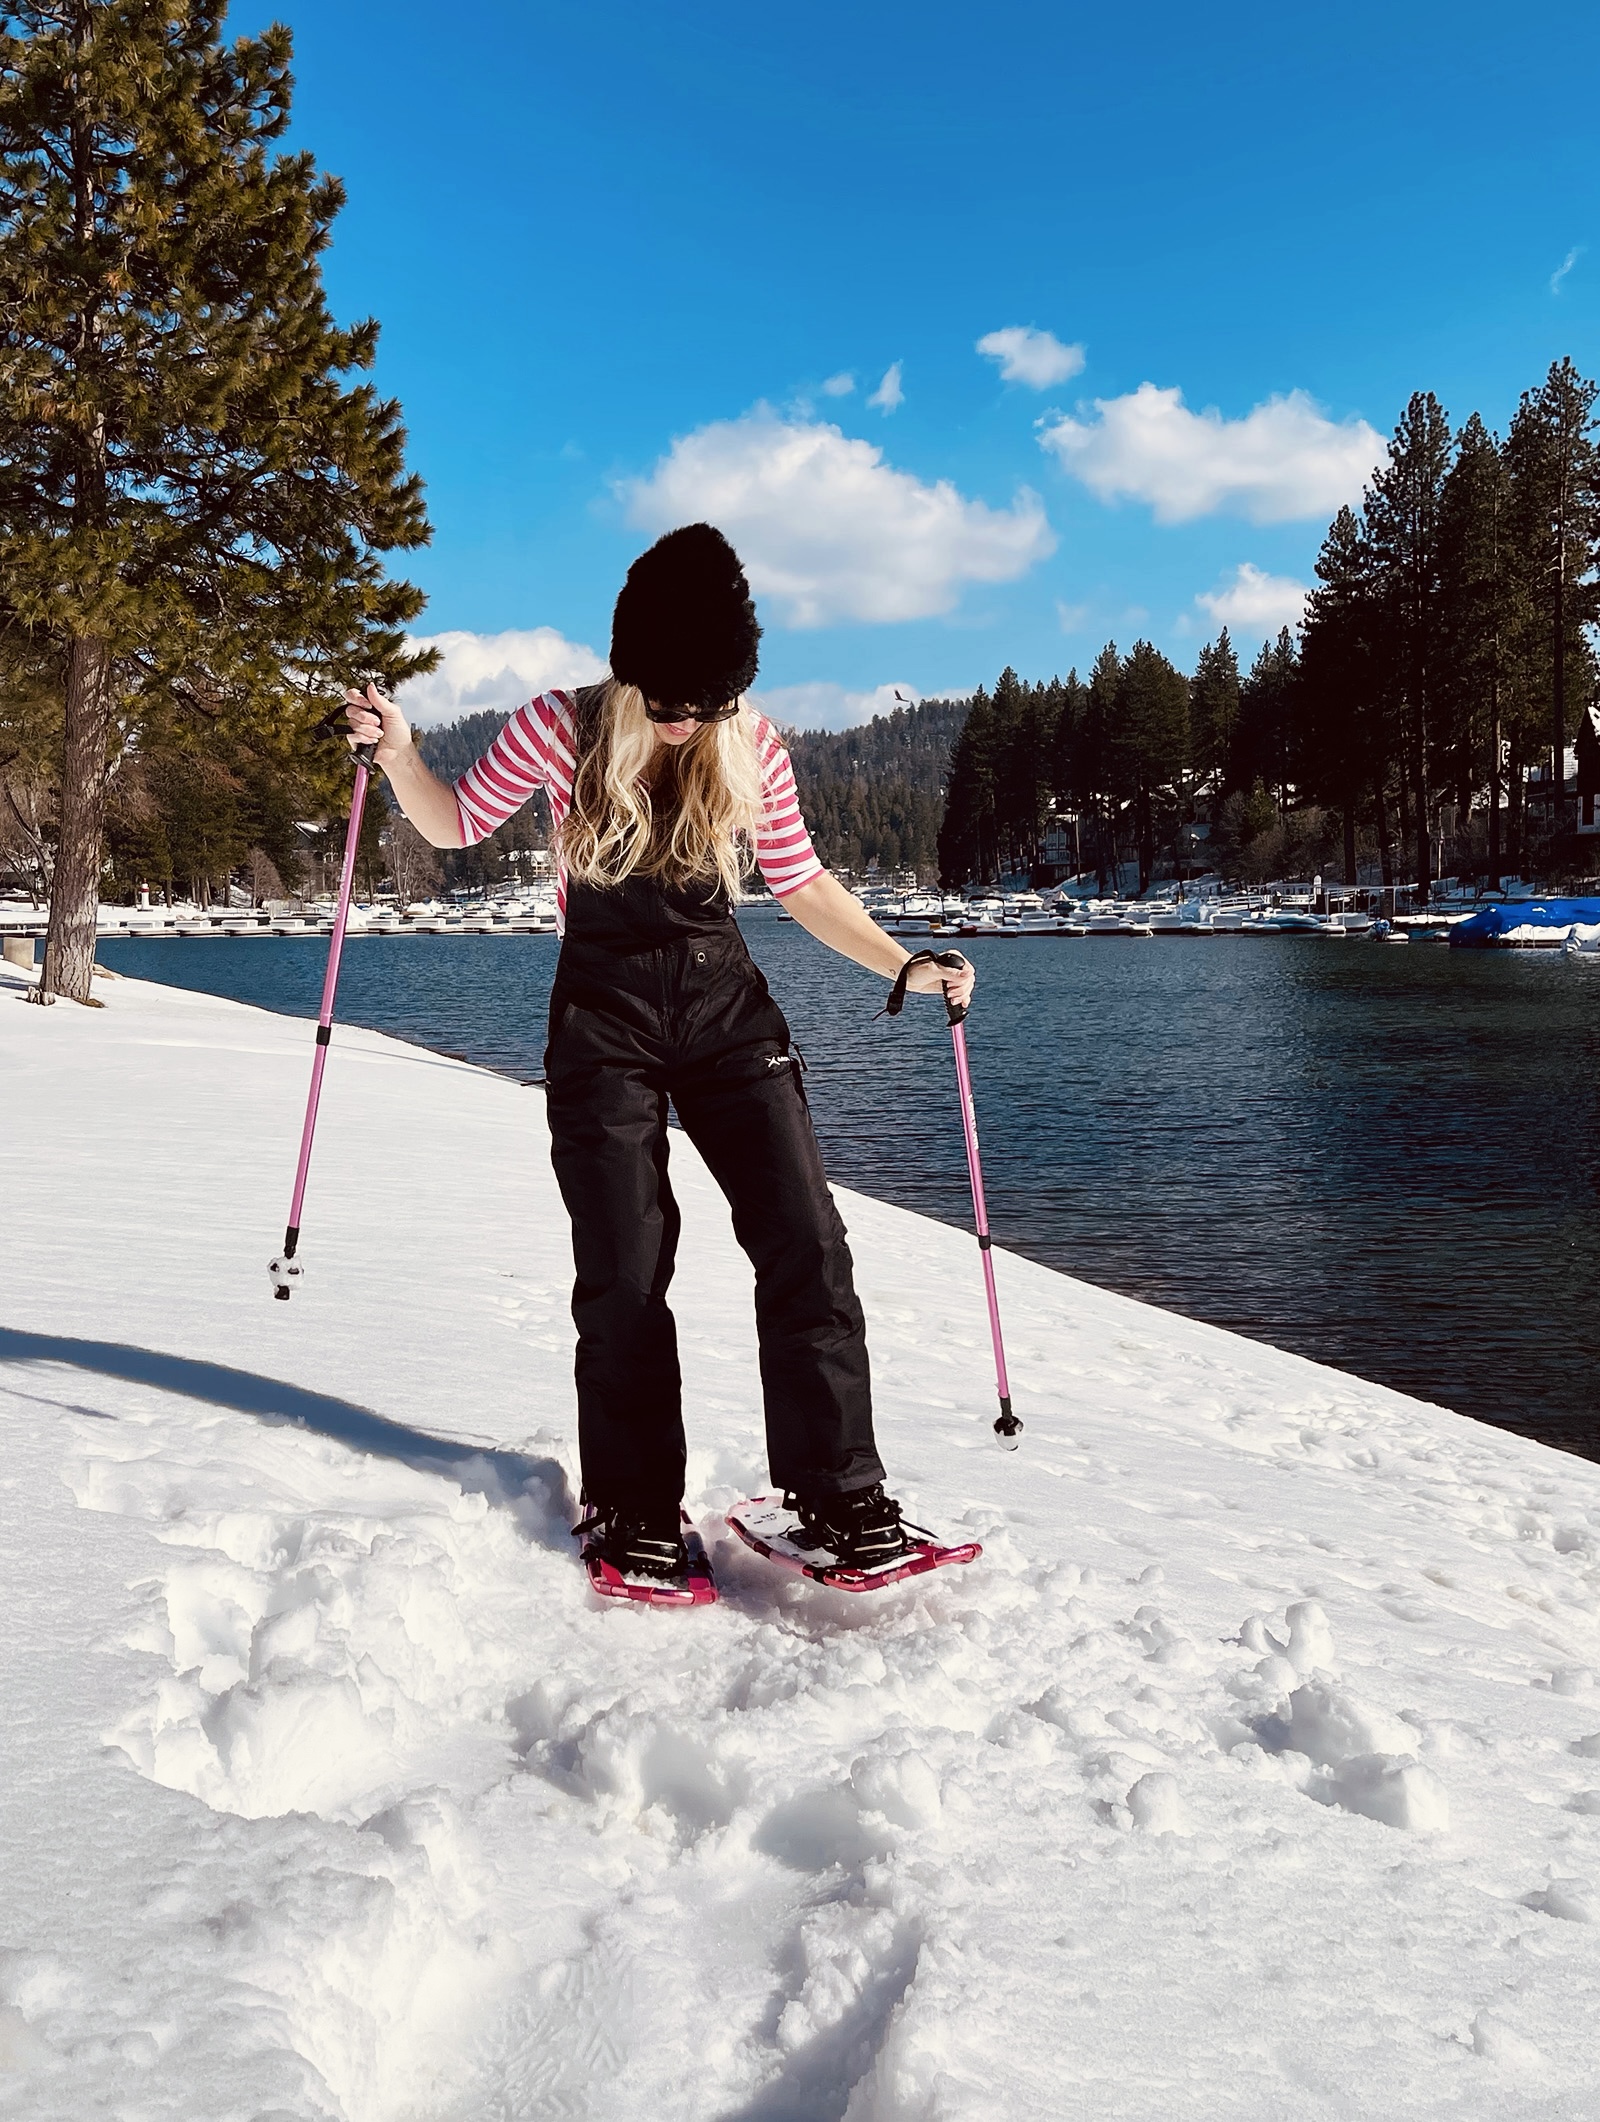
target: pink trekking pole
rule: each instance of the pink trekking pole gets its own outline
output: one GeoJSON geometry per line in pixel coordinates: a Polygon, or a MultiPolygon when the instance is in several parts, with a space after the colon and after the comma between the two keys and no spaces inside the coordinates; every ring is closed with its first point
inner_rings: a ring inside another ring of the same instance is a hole
{"type": "MultiPolygon", "coordinates": [[[[977,1236],[982,1261],[993,1348],[1000,1413],[993,1426],[1002,1448],[1015,1451],[1024,1424],[1013,1412],[1005,1360],[978,1143],[975,1109],[964,1029],[965,1007],[952,1003],[946,993],[945,1002],[953,1046],[977,1236]]],[[[964,962],[959,953],[923,951],[913,954],[899,972],[884,1009],[887,1014],[898,1015],[903,1005],[908,975],[916,964],[927,962],[954,971],[964,962]]]]}
{"type": "Polygon", "coordinates": [[[376,743],[355,748],[356,771],[347,830],[340,888],[321,999],[310,1085],[289,1217],[282,1252],[268,1264],[275,1299],[288,1301],[295,1285],[303,1279],[304,1270],[296,1258],[303,1205],[323,1076],[332,1031],[333,1011],[352,894],[354,871],[368,786],[376,749],[376,743]]]}

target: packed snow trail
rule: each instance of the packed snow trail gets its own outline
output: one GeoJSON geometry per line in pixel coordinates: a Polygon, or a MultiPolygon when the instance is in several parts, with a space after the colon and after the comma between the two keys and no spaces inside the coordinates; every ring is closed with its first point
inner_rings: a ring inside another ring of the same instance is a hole
{"type": "Polygon", "coordinates": [[[688,1143],[671,1145],[686,1226],[675,1293],[690,1400],[690,1502],[714,1552],[722,1603],[678,1614],[593,1601],[574,1558],[567,1232],[546,1161],[538,1092],[366,1032],[337,1035],[306,1215],[306,1289],[275,1306],[266,1280],[311,1048],[307,1025],[135,981],[104,983],[105,1011],[27,1009],[17,975],[0,985],[7,1263],[0,1317],[0,1661],[0,2113],[25,2117],[368,2122],[989,2122],[989,2118],[1594,2117],[1600,2094],[1600,1468],[1002,1255],[999,1274],[1024,1449],[993,1448],[986,1316],[969,1235],[843,1195],[868,1315],[887,1464],[912,1517],[984,1541],[982,1560],[864,1600],[782,1576],[725,1531],[718,1510],[765,1485],[748,1272],[688,1143]]]}

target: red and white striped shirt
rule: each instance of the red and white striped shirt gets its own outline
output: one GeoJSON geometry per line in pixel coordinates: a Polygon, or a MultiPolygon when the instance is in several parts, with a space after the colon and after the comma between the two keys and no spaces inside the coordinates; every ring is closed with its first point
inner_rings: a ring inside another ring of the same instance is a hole
{"type": "MultiPolygon", "coordinates": [[[[577,762],[575,708],[571,695],[553,690],[516,709],[488,751],[454,785],[464,846],[481,842],[542,787],[548,792],[553,824],[558,829],[569,808],[577,762]]],[[[755,845],[756,860],[769,889],[779,898],[792,894],[824,872],[801,816],[789,755],[768,719],[752,716],[762,781],[763,813],[755,845]]],[[[564,932],[567,886],[565,863],[558,870],[557,926],[564,932]]]]}

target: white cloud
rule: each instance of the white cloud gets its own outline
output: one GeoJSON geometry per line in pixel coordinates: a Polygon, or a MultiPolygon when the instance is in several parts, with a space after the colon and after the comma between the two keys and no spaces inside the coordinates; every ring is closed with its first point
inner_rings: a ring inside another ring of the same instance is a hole
{"type": "Polygon", "coordinates": [[[1184,405],[1181,390],[1144,383],[1130,395],[1094,402],[1095,420],[1062,418],[1041,428],[1040,444],[1106,503],[1127,497],[1150,503],[1158,522],[1170,524],[1221,511],[1239,513],[1258,523],[1330,516],[1342,503],[1357,501],[1370,474],[1387,453],[1383,440],[1365,420],[1330,421],[1308,395],[1299,391],[1261,403],[1242,419],[1226,421],[1214,407],[1196,414],[1184,405]]]}
{"type": "Polygon", "coordinates": [[[1013,581],[1054,550],[1056,542],[1038,495],[1022,488],[1008,509],[967,499],[947,480],[929,484],[886,463],[881,449],[830,424],[791,418],[760,405],[739,419],[714,423],[676,440],[648,477],[621,486],[631,522],[655,532],[702,518],[718,525],[741,553],[756,592],[788,627],[811,628],[844,622],[890,623],[931,617],[954,609],[966,584],[1013,581]]]}
{"type": "Polygon", "coordinates": [[[904,395],[902,384],[903,364],[897,359],[885,373],[877,389],[869,396],[867,403],[887,414],[893,412],[903,403],[904,395]]]}
{"type": "Polygon", "coordinates": [[[821,385],[822,394],[832,397],[842,397],[852,394],[856,387],[856,378],[852,372],[839,372],[827,378],[821,385]]]}
{"type": "Polygon", "coordinates": [[[1227,627],[1234,634],[1263,639],[1277,634],[1282,627],[1296,628],[1302,623],[1309,587],[1289,577],[1272,575],[1245,561],[1215,590],[1198,594],[1194,602],[1209,614],[1214,624],[1227,627]]]}
{"type": "Polygon", "coordinates": [[[1579,257],[1583,254],[1584,246],[1580,245],[1569,249],[1563,261],[1550,278],[1549,287],[1551,295],[1559,295],[1563,283],[1574,267],[1579,257]]]}
{"type": "Polygon", "coordinates": [[[883,684],[869,690],[854,690],[829,680],[762,689],[750,695],[754,705],[776,723],[790,729],[836,731],[853,728],[894,712],[897,707],[929,699],[962,697],[974,688],[954,687],[924,695],[908,684],[883,684]]]}
{"type": "Polygon", "coordinates": [[[453,630],[414,639],[412,646],[439,648],[443,659],[437,669],[402,686],[398,698],[410,721],[429,728],[481,709],[510,710],[546,689],[591,683],[606,675],[607,664],[593,649],[569,641],[553,628],[540,627],[489,634],[453,630]]]}
{"type": "Polygon", "coordinates": [[[1082,628],[1090,615],[1090,606],[1086,604],[1072,604],[1057,598],[1054,608],[1062,632],[1069,635],[1074,634],[1082,628]]]}
{"type": "Polygon", "coordinates": [[[1049,388],[1078,374],[1085,366],[1085,350],[1081,344],[1062,344],[1052,333],[1031,327],[1010,327],[990,332],[976,342],[976,351],[998,362],[1003,380],[1021,382],[1036,390],[1049,388]]]}

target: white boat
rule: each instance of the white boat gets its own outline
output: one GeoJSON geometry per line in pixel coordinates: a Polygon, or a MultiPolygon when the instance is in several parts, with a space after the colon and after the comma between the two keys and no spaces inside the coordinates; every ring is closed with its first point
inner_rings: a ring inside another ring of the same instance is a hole
{"type": "Polygon", "coordinates": [[[1042,909],[1036,912],[1023,911],[1013,915],[1008,913],[1002,925],[1007,932],[1025,936],[1060,934],[1067,925],[1062,916],[1051,910],[1042,909]]]}

